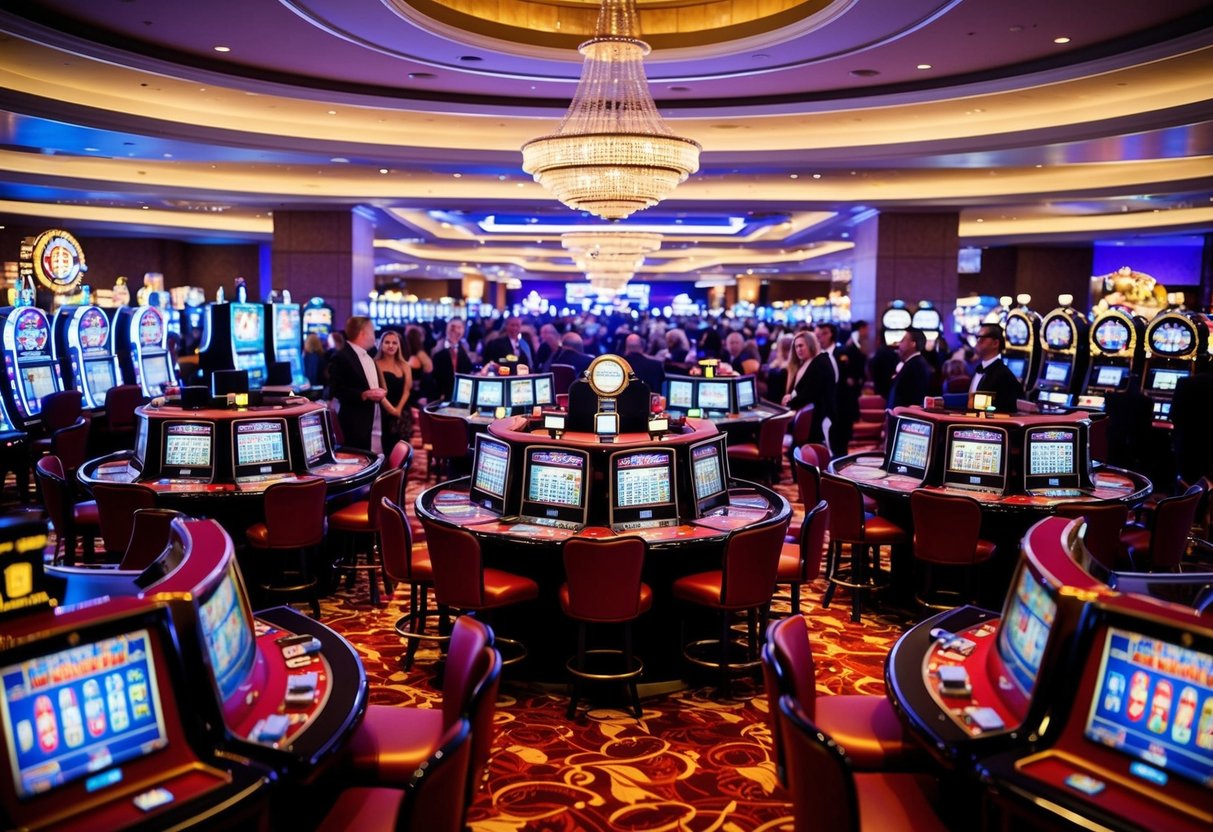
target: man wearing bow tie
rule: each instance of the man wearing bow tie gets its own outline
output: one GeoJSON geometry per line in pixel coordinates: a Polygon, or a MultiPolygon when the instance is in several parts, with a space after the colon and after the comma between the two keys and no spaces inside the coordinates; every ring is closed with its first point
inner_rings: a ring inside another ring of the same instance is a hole
{"type": "Polygon", "coordinates": [[[1017,409],[1017,401],[1024,396],[1024,391],[1018,379],[1002,360],[1001,355],[1004,345],[1004,338],[1001,326],[997,324],[983,324],[977,337],[975,348],[978,360],[969,389],[970,393],[978,392],[992,394],[994,407],[996,411],[1014,413],[1017,409]]]}

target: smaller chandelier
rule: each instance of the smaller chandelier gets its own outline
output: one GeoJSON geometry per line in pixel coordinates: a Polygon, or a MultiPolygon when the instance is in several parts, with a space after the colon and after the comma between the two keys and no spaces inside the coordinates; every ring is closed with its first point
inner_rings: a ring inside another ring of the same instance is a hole
{"type": "Polygon", "coordinates": [[[569,109],[556,133],[531,140],[522,146],[523,169],[566,206],[612,220],[625,218],[636,211],[656,205],[698,168],[700,145],[693,140],[676,136],[662,119],[651,96],[642,61],[651,49],[636,36],[634,0],[602,0],[595,36],[578,47],[585,59],[579,84],[569,109]]]}
{"type": "Polygon", "coordinates": [[[646,256],[660,249],[663,235],[655,233],[600,230],[567,232],[561,236],[562,246],[570,251],[573,260],[586,275],[594,289],[601,294],[618,294],[644,263],[646,256]]]}

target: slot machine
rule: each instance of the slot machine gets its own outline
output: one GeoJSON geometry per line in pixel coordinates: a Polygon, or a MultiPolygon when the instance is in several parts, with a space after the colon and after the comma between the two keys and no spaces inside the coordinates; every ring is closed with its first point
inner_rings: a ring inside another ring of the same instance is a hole
{"type": "Polygon", "coordinates": [[[1003,322],[1005,339],[1003,360],[1016,376],[1026,391],[1032,389],[1038,374],[1041,353],[1038,346],[1041,329],[1041,317],[1026,305],[1030,302],[1030,295],[1020,295],[1018,299],[1019,305],[1007,311],[1003,322]]]}
{"type": "Polygon", "coordinates": [[[1171,310],[1158,315],[1147,325],[1145,336],[1145,357],[1141,391],[1152,400],[1154,420],[1166,423],[1170,423],[1170,405],[1178,381],[1195,373],[1208,361],[1209,321],[1203,314],[1179,310],[1171,310]]]}
{"type": "Polygon", "coordinates": [[[65,386],[80,390],[84,396],[83,407],[97,411],[104,409],[106,393],[109,389],[122,383],[122,377],[115,349],[115,328],[104,310],[94,305],[61,306],[54,317],[55,348],[65,386]]]}
{"type": "Polygon", "coordinates": [[[167,344],[168,331],[163,313],[154,306],[120,308],[115,319],[116,348],[123,373],[129,383],[139,384],[147,397],[161,396],[167,388],[178,386],[179,382],[167,344]]]}
{"type": "Polygon", "coordinates": [[[924,332],[926,337],[928,350],[936,350],[935,345],[942,331],[942,319],[940,313],[930,301],[923,300],[919,302],[911,317],[911,326],[924,332]]]}
{"type": "Polygon", "coordinates": [[[242,302],[216,302],[208,306],[202,347],[200,353],[201,367],[207,376],[218,370],[242,370],[248,372],[249,390],[260,389],[265,383],[268,370],[266,355],[266,305],[242,302]]]}
{"type": "Polygon", "coordinates": [[[62,391],[63,385],[60,366],[54,355],[51,321],[41,309],[31,306],[0,308],[0,316],[3,320],[2,331],[6,383],[3,388],[5,405],[17,429],[26,430],[40,423],[42,399],[49,394],[62,391]]]}
{"type": "Polygon", "coordinates": [[[881,316],[881,329],[885,345],[896,348],[904,335],[906,330],[912,326],[913,316],[903,300],[895,300],[890,303],[881,316]]]}
{"type": "Polygon", "coordinates": [[[1090,347],[1088,335],[1089,327],[1086,316],[1069,305],[1072,300],[1067,294],[1059,297],[1061,305],[1043,317],[1039,339],[1040,368],[1031,396],[1041,403],[1067,407],[1071,404],[1073,394],[1085,376],[1090,347]]]}
{"type": "Polygon", "coordinates": [[[311,386],[304,371],[302,358],[303,334],[300,304],[290,303],[290,292],[283,292],[283,302],[267,304],[266,329],[266,338],[270,346],[269,350],[275,361],[289,363],[291,371],[291,386],[297,390],[309,390],[311,386]]]}
{"type": "Polygon", "coordinates": [[[1079,391],[1075,403],[1077,407],[1095,411],[1105,411],[1107,395],[1128,391],[1131,376],[1140,375],[1144,359],[1146,326],[1143,319],[1122,308],[1110,308],[1094,319],[1090,332],[1090,364],[1083,386],[1079,391]]]}
{"type": "Polygon", "coordinates": [[[326,341],[334,326],[334,310],[319,297],[312,297],[302,309],[302,323],[304,336],[315,334],[319,336],[322,341],[326,341]]]}

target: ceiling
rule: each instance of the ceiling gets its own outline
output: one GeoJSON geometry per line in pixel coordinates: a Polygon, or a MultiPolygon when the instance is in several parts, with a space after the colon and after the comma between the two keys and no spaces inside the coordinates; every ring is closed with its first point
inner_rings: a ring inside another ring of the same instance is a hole
{"type": "MultiPolygon", "coordinates": [[[[555,130],[581,71],[576,46],[596,16],[592,0],[52,0],[7,3],[0,13],[0,222],[55,221],[77,231],[224,242],[271,239],[273,210],[363,206],[376,216],[378,264],[406,275],[450,277],[471,269],[502,277],[580,277],[559,240],[559,230],[602,223],[561,206],[521,170],[521,144],[555,130]]],[[[1213,232],[1213,6],[1206,2],[926,0],[638,0],[641,25],[654,48],[645,63],[653,96],[674,131],[702,144],[701,169],[659,206],[633,215],[625,224],[660,229],[667,241],[641,271],[647,280],[758,273],[771,279],[807,279],[848,265],[853,225],[880,210],[958,210],[962,246],[1186,237],[1213,232]]]]}

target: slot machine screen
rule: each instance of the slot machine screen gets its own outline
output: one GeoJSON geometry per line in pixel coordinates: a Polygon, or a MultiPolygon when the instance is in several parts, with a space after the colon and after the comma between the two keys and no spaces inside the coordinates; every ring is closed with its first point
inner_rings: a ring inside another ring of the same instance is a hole
{"type": "Polygon", "coordinates": [[[1188,376],[1189,372],[1185,370],[1159,369],[1151,369],[1147,381],[1147,393],[1158,393],[1173,394],[1179,380],[1188,376]]]}
{"type": "Polygon", "coordinates": [[[144,417],[137,417],[136,422],[136,435],[134,449],[134,456],[133,461],[138,469],[142,470],[146,456],[148,436],[148,420],[144,417]]]}
{"type": "Polygon", "coordinates": [[[1122,351],[1128,346],[1130,338],[1130,329],[1120,318],[1106,318],[1096,326],[1093,335],[1094,340],[1099,349],[1106,353],[1113,353],[1122,351]]]}
{"type": "Polygon", "coordinates": [[[549,375],[541,375],[534,378],[535,391],[534,402],[535,405],[550,405],[554,403],[553,386],[553,376],[549,375]]]}
{"type": "Polygon", "coordinates": [[[20,375],[31,414],[40,412],[42,398],[57,391],[52,365],[47,364],[42,365],[26,366],[18,365],[17,371],[20,375]]]}
{"type": "Polygon", "coordinates": [[[1025,697],[1031,696],[1052,626],[1056,617],[1057,605],[1053,592],[1040,581],[1026,562],[1021,561],[1013,590],[1007,597],[999,626],[997,650],[1010,679],[1025,697]]]}
{"type": "Polygon", "coordinates": [[[491,410],[504,405],[504,381],[499,379],[479,379],[475,387],[475,405],[477,409],[491,410]]]}
{"type": "Polygon", "coordinates": [[[1019,347],[1028,346],[1031,340],[1031,329],[1027,320],[1019,316],[1009,315],[1005,324],[1005,338],[1008,345],[1019,347]]]}
{"type": "Polygon", "coordinates": [[[534,389],[532,379],[528,377],[522,378],[513,378],[509,380],[509,407],[524,407],[529,408],[535,404],[534,389]]]}
{"type": "Polygon", "coordinates": [[[1116,627],[1107,627],[1096,647],[1100,652],[1096,687],[1084,727],[1085,738],[1135,760],[1128,772],[1160,786],[1165,784],[1169,773],[1208,788],[1213,784],[1213,654],[1183,644],[1177,632],[1172,640],[1116,627]]]}
{"type": "Polygon", "coordinates": [[[1044,339],[1048,347],[1061,350],[1069,349],[1073,345],[1074,335],[1074,329],[1066,318],[1059,316],[1050,319],[1044,325],[1044,339]]]}
{"type": "Polygon", "coordinates": [[[668,409],[687,410],[694,407],[693,398],[694,383],[688,380],[671,380],[666,383],[668,388],[667,397],[667,405],[668,409]]]}
{"type": "Polygon", "coordinates": [[[945,484],[965,488],[974,488],[986,490],[1006,491],[1007,451],[1008,434],[1002,429],[950,425],[947,430],[945,484]]]}
{"type": "Polygon", "coordinates": [[[699,381],[698,386],[698,399],[697,406],[701,409],[707,411],[717,411],[724,412],[729,410],[729,393],[730,381],[699,381]]]}
{"type": "Polygon", "coordinates": [[[546,518],[584,524],[588,502],[588,456],[587,452],[545,447],[532,447],[525,450],[524,490],[521,514],[530,517],[546,518]]]}
{"type": "Polygon", "coordinates": [[[467,376],[457,376],[452,398],[452,404],[459,405],[470,405],[472,400],[474,379],[467,376]]]}
{"type": "Polygon", "coordinates": [[[675,481],[675,456],[673,450],[665,448],[657,449],[650,448],[636,451],[620,451],[612,455],[610,460],[611,494],[610,525],[626,522],[670,520],[677,517],[675,481]]]}
{"type": "Polygon", "coordinates": [[[319,411],[302,415],[299,420],[300,430],[305,459],[308,466],[312,466],[325,459],[329,456],[329,452],[323,414],[319,411]]]}
{"type": "Polygon", "coordinates": [[[1022,382],[1026,379],[1027,361],[1025,358],[1013,357],[1008,357],[1004,355],[1004,362],[1014,375],[1022,382]]]}
{"type": "Polygon", "coordinates": [[[917,309],[912,316],[912,326],[923,331],[929,344],[937,339],[941,326],[941,318],[937,309],[917,309]]]}
{"type": "Polygon", "coordinates": [[[168,368],[168,358],[167,354],[148,356],[142,361],[143,383],[145,390],[154,395],[163,392],[164,388],[170,384],[170,378],[168,368]]]}
{"type": "Polygon", "coordinates": [[[1045,381],[1063,385],[1068,383],[1068,382],[1073,365],[1067,362],[1053,361],[1046,361],[1040,373],[1040,378],[1045,381]]]}
{"type": "Polygon", "coordinates": [[[242,478],[272,474],[287,473],[291,470],[286,440],[285,422],[279,419],[237,421],[233,425],[233,449],[235,460],[235,477],[242,478]]]}
{"type": "Polygon", "coordinates": [[[120,765],[154,753],[168,745],[151,631],[142,628],[109,636],[88,638],[86,632],[78,644],[5,666],[0,671],[5,693],[0,708],[9,764],[18,798],[26,799],[87,777],[86,792],[121,781],[120,765]]]}
{"type": "Polygon", "coordinates": [[[85,361],[84,366],[85,381],[95,400],[99,402],[103,400],[106,392],[116,385],[116,380],[113,362],[108,356],[105,360],[85,361]]]}
{"type": "Polygon", "coordinates": [[[724,436],[719,436],[693,445],[690,450],[691,470],[691,479],[696,505],[696,516],[701,516],[714,509],[728,504],[728,470],[724,436]]]}
{"type": "Polygon", "coordinates": [[[885,467],[891,473],[909,476],[921,480],[925,478],[930,458],[933,427],[931,423],[908,418],[898,418],[885,467]]]}
{"type": "Polygon", "coordinates": [[[1194,330],[1187,322],[1171,319],[1156,323],[1149,332],[1149,345],[1151,352],[1163,355],[1180,355],[1188,353],[1193,348],[1194,336],[1194,330]]]}
{"type": "Polygon", "coordinates": [[[1025,432],[1024,467],[1026,490],[1061,488],[1078,488],[1081,484],[1081,469],[1082,457],[1079,432],[1077,428],[1058,426],[1031,428],[1025,432]]]}
{"type": "Polygon", "coordinates": [[[274,310],[275,318],[275,346],[280,349],[284,347],[299,350],[302,345],[302,331],[300,315],[300,308],[296,305],[277,305],[274,310]]]}
{"type": "Polygon", "coordinates": [[[469,494],[470,501],[500,514],[504,512],[510,469],[511,449],[508,444],[478,433],[475,439],[472,479],[469,494]]]}
{"type": "Polygon", "coordinates": [[[260,304],[237,303],[231,303],[233,345],[236,350],[242,352],[264,352],[264,330],[263,313],[264,309],[260,304]]]}
{"type": "Polygon", "coordinates": [[[211,591],[203,596],[198,607],[199,622],[213,677],[221,700],[226,701],[236,694],[253,669],[256,660],[255,639],[249,606],[233,561],[225,571],[222,579],[211,591]]]}
{"type": "Polygon", "coordinates": [[[1103,388],[1114,389],[1118,389],[1128,374],[1128,367],[1109,365],[1096,366],[1094,385],[1103,388]]]}
{"type": "Polygon", "coordinates": [[[756,387],[756,382],[753,376],[746,376],[739,379],[736,383],[738,410],[752,408],[756,403],[757,398],[756,387]]]}
{"type": "Polygon", "coordinates": [[[161,472],[171,477],[209,478],[213,472],[214,463],[213,422],[166,422],[163,431],[164,445],[161,468],[161,472]]]}

